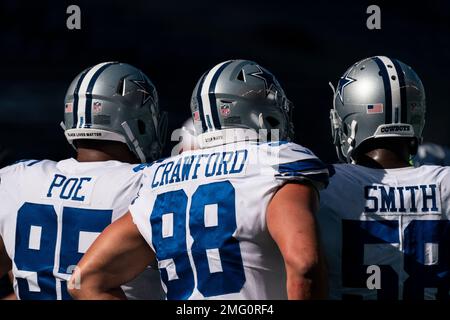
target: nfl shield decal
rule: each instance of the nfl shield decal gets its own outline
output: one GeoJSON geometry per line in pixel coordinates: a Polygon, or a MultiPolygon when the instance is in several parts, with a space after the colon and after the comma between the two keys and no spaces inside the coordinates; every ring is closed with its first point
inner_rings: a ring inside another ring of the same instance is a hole
{"type": "Polygon", "coordinates": [[[231,111],[231,105],[228,103],[221,103],[220,108],[220,112],[223,117],[228,117],[230,115],[231,111]]]}

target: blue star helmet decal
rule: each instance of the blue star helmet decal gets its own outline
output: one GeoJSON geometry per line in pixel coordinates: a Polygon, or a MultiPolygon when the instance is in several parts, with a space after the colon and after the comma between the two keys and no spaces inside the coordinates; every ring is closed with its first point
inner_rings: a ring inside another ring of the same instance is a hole
{"type": "Polygon", "coordinates": [[[154,105],[156,103],[155,99],[155,95],[154,95],[156,91],[154,86],[146,80],[144,76],[141,73],[141,79],[131,79],[130,81],[134,83],[138,88],[138,92],[139,91],[143,93],[142,103],[141,106],[143,106],[151,99],[154,105]]]}
{"type": "Polygon", "coordinates": [[[279,86],[273,75],[269,72],[265,70],[258,65],[255,65],[256,67],[259,71],[251,73],[249,75],[260,79],[264,81],[264,85],[266,94],[267,96],[271,90],[275,87],[277,92],[278,91],[280,90],[278,88],[279,86]]]}
{"type": "Polygon", "coordinates": [[[348,85],[356,81],[356,79],[354,79],[348,76],[352,68],[349,68],[349,69],[340,79],[338,83],[337,89],[337,93],[341,101],[341,103],[344,103],[344,88],[348,85]]]}

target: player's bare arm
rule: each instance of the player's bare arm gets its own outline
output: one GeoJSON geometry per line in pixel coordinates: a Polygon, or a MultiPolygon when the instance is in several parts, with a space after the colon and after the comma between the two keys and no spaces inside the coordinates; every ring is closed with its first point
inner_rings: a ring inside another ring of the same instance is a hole
{"type": "Polygon", "coordinates": [[[94,299],[98,300],[121,299],[127,299],[119,286],[128,282],[144,271],[146,267],[154,261],[155,257],[151,249],[142,237],[132,220],[130,213],[128,213],[106,228],[103,232],[93,244],[80,261],[76,270],[69,281],[69,293],[76,299],[94,299]]]}
{"type": "MultiPolygon", "coordinates": [[[[9,294],[5,296],[1,299],[0,300],[18,300],[18,299],[14,291],[9,294]]],[[[8,276],[11,283],[12,285],[14,282],[14,278],[12,270],[11,269],[8,273],[8,276]]]]}
{"type": "MultiPolygon", "coordinates": [[[[2,300],[18,300],[16,295],[14,291],[9,294],[1,299],[2,300]]],[[[8,276],[11,283],[12,285],[14,282],[14,278],[12,270],[11,269],[8,273],[8,276]]]]}
{"type": "Polygon", "coordinates": [[[275,194],[268,207],[266,220],[269,231],[274,240],[277,244],[282,254],[285,263],[287,278],[287,291],[289,299],[313,299],[324,298],[314,293],[324,291],[314,287],[319,285],[321,276],[319,270],[321,270],[320,266],[319,249],[314,215],[318,206],[318,197],[316,192],[313,187],[306,185],[294,183],[289,183],[284,186],[275,194]]]}

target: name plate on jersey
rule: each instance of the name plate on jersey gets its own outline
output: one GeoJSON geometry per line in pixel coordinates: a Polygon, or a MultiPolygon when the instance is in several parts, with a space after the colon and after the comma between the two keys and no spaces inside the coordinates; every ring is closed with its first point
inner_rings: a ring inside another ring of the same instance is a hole
{"type": "Polygon", "coordinates": [[[396,186],[391,186],[379,184],[368,185],[364,187],[365,205],[365,214],[376,213],[379,215],[400,215],[409,214],[414,215],[437,214],[441,214],[441,203],[440,184],[435,184],[412,185],[396,186]]]}
{"type": "Polygon", "coordinates": [[[248,163],[248,149],[240,149],[234,150],[200,154],[195,154],[178,158],[158,164],[153,174],[151,185],[153,189],[186,181],[209,178],[219,177],[233,175],[233,176],[245,174],[248,163]]]}
{"type": "Polygon", "coordinates": [[[60,174],[54,174],[46,183],[46,187],[42,195],[42,198],[77,202],[79,203],[90,204],[91,200],[92,193],[95,185],[96,177],[88,176],[67,176],[60,174]]]}

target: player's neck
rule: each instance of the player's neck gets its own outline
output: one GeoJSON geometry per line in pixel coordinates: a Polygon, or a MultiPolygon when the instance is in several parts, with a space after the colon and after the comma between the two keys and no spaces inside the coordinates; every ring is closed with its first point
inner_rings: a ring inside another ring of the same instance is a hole
{"type": "Polygon", "coordinates": [[[131,152],[124,152],[121,150],[113,150],[115,149],[107,150],[102,150],[83,148],[77,148],[77,161],[82,162],[91,162],[108,161],[113,160],[128,163],[138,163],[138,161],[131,152]]]}
{"type": "Polygon", "coordinates": [[[362,154],[355,159],[356,164],[364,166],[373,168],[386,169],[390,169],[401,168],[410,166],[409,159],[409,153],[407,149],[403,150],[395,150],[395,151],[388,149],[374,149],[362,154]]]}

